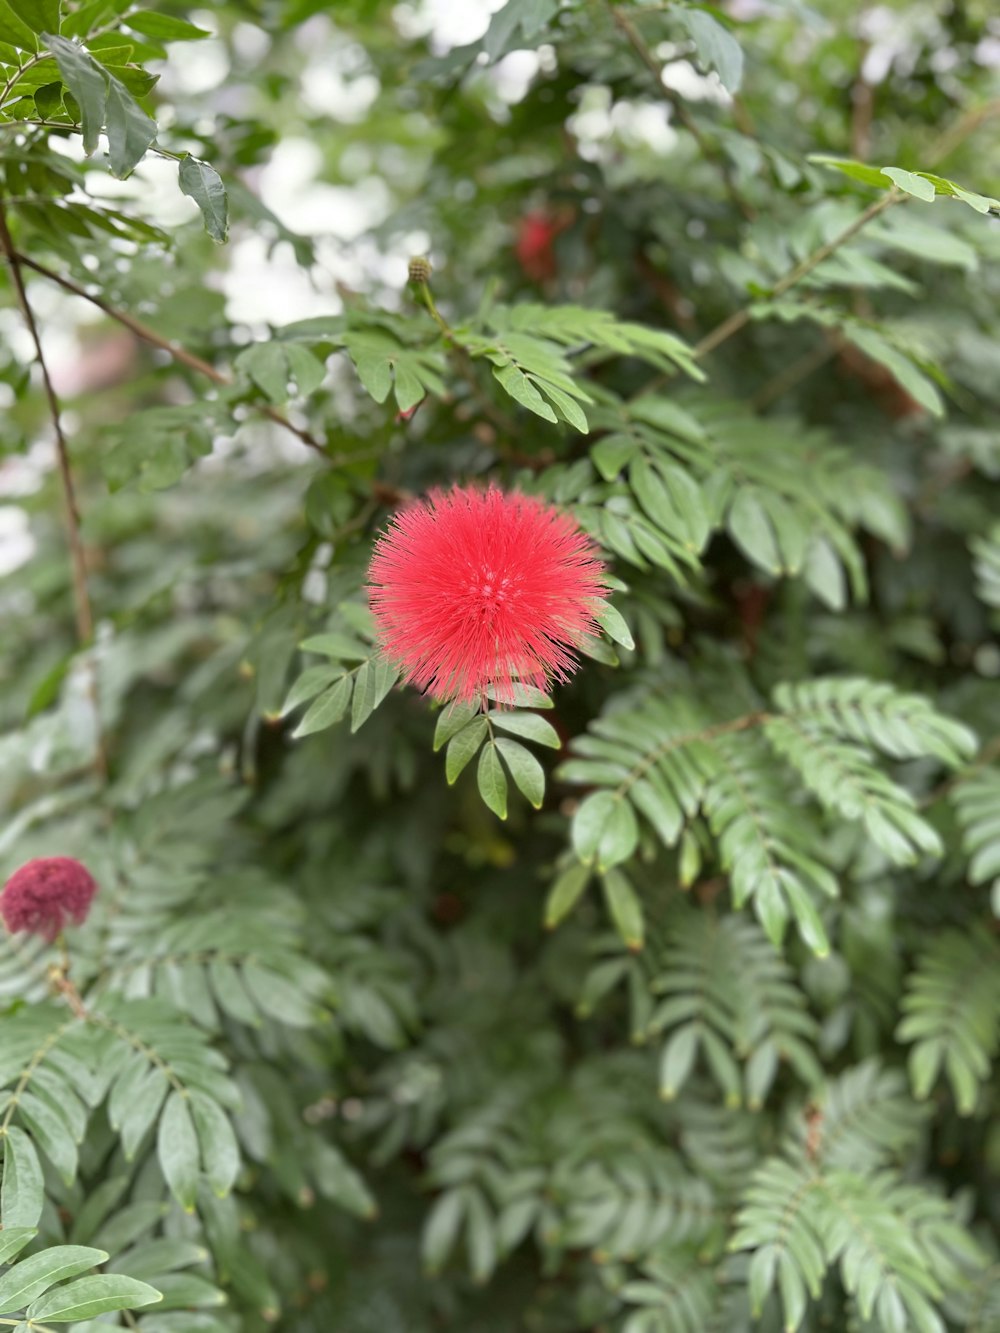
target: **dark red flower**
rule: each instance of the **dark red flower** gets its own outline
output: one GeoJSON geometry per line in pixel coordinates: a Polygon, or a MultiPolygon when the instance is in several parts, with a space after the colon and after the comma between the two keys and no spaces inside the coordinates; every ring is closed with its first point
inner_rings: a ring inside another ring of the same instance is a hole
{"type": "Polygon", "coordinates": [[[575,651],[595,630],[595,614],[606,594],[596,548],[570,517],[535,497],[457,486],[446,492],[438,491],[400,511],[377,542],[369,571],[371,603],[384,653],[403,671],[404,678],[441,700],[482,698],[489,686],[509,701],[516,680],[544,689],[554,679],[565,679],[575,667],[575,651]]]}
{"type": "Polygon", "coordinates": [[[534,282],[542,282],[555,277],[558,270],[555,249],[555,241],[561,232],[565,230],[571,219],[564,215],[553,215],[540,210],[525,214],[518,220],[514,251],[517,259],[525,275],[534,282]]]}
{"type": "Polygon", "coordinates": [[[25,931],[38,935],[51,942],[63,929],[68,919],[79,925],[85,920],[98,886],[86,868],[76,859],[65,857],[36,858],[21,866],[9,879],[0,894],[0,915],[10,933],[25,931]]]}

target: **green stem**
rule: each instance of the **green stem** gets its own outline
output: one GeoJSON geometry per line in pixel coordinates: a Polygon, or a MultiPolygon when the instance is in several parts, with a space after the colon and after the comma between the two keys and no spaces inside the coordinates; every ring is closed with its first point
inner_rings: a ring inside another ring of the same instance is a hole
{"type": "Polygon", "coordinates": [[[160,1056],[156,1050],[122,1024],[101,1014],[90,1012],[87,1017],[87,1021],[114,1034],[129,1045],[163,1073],[172,1087],[186,1097],[187,1089],[175,1073],[171,1065],[160,1056]]]}
{"type": "Polygon", "coordinates": [[[5,1137],[21,1099],[37,1069],[43,1062],[49,1053],[71,1027],[78,1021],[74,1018],[61,1025],[52,1032],[34,1053],[21,1075],[7,1105],[3,1119],[0,1123],[0,1138],[5,1137]]]}
{"type": "Polygon", "coordinates": [[[454,337],[453,332],[438,310],[434,301],[427,280],[414,284],[419,299],[436,323],[446,339],[453,343],[454,337]]]}
{"type": "MultiPolygon", "coordinates": [[[[27,70],[47,59],[53,59],[52,54],[47,51],[32,56],[23,66],[19,66],[7,82],[0,94],[0,110],[1,112],[12,89],[27,70]]],[[[17,124],[23,122],[11,122],[17,124]]]]}

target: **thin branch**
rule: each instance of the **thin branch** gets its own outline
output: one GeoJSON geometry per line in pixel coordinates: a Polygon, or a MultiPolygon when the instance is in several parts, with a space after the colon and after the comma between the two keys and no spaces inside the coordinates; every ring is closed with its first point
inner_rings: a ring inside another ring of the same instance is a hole
{"type": "MultiPolygon", "coordinates": [[[[818,248],[788,271],[771,289],[770,296],[776,298],[786,293],[866,226],[873,219],[904,198],[903,193],[895,187],[875,201],[836,236],[818,248]]],[[[747,306],[735,311],[698,342],[692,350],[693,356],[699,359],[707,355],[751,323],[752,307],[747,306]]],[[[671,378],[673,374],[663,373],[637,392],[637,397],[654,391],[671,378]]]]}
{"type": "Polygon", "coordinates": [[[756,212],[740,193],[733,178],[731,169],[722,149],[708,140],[689,111],[682,97],[673,89],[664,84],[662,76],[662,65],[651,51],[629,16],[615,5],[612,0],[605,0],[611,18],[655,80],[658,92],[671,106],[679,121],[692,136],[704,157],[716,163],[719,169],[731,201],[745,219],[752,222],[756,212]]]}
{"type": "MultiPolygon", "coordinates": [[[[127,312],[112,305],[102,297],[91,292],[75,281],[43,265],[23,254],[15,253],[10,257],[12,264],[28,267],[72,293],[88,301],[128,329],[141,340],[166,352],[176,361],[221,386],[230,387],[234,382],[232,377],[182,346],[166,338],[127,312]]],[[[254,403],[255,409],[270,420],[293,434],[304,444],[326,457],[325,445],[307,430],[297,426],[284,414],[273,406],[254,403]]]]}
{"type": "MultiPolygon", "coordinates": [[[[4,199],[0,195],[0,249],[6,258],[18,304],[33,342],[55,436],[58,468],[63,498],[67,539],[70,556],[77,637],[81,648],[86,649],[93,645],[94,617],[89,593],[86,560],[81,531],[81,518],[70,463],[68,446],[61,422],[60,406],[50,376],[36,320],[28,298],[23,276],[21,258],[15,250],[7,221],[4,199]]],[[[104,782],[108,776],[108,761],[101,728],[99,700],[93,657],[87,663],[87,689],[94,716],[95,740],[95,769],[104,782]]]]}
{"type": "MultiPolygon", "coordinates": [[[[894,187],[874,202],[838,235],[808,256],[785,275],[772,289],[771,297],[781,296],[805,277],[876,217],[905,198],[898,188],[894,187]]],[[[989,119],[1000,116],[1000,99],[996,99],[966,114],[931,147],[926,159],[931,165],[936,165],[946,157],[967,137],[989,119]]],[[[701,340],[694,349],[694,356],[699,357],[706,355],[745,327],[751,317],[749,309],[745,308],[730,316],[701,340]]]]}
{"type": "Polygon", "coordinates": [[[840,346],[832,339],[827,338],[795,360],[763,385],[749,401],[751,408],[756,412],[762,411],[803,380],[807,378],[837,354],[840,346]]]}
{"type": "MultiPolygon", "coordinates": [[[[936,140],[924,158],[929,166],[936,166],[985,123],[1000,115],[1000,99],[995,99],[964,114],[936,140]]],[[[754,410],[761,410],[823,364],[838,348],[828,343],[826,348],[805,354],[763,386],[751,401],[754,410]]],[[[853,107],[851,145],[852,156],[863,161],[868,155],[873,93],[859,73],[852,94],[853,107]]],[[[916,504],[918,511],[942,489],[966,474],[970,468],[967,460],[960,460],[956,467],[928,483],[919,494],[916,504]]],[[[866,298],[862,292],[855,291],[855,312],[870,318],[871,314],[859,308],[866,298]]]]}
{"type": "Polygon", "coordinates": [[[966,112],[948,129],[940,136],[925,158],[929,166],[936,166],[950,155],[967,138],[989,120],[1000,117],[1000,98],[996,98],[980,106],[966,112]]]}
{"type": "MultiPolygon", "coordinates": [[[[905,196],[895,187],[876,200],[835,237],[818,248],[792,268],[770,291],[771,298],[780,297],[797,284],[851,239],[876,217],[901,200],[905,196]]],[[[693,350],[694,356],[699,358],[708,354],[746,326],[751,320],[751,307],[745,307],[731,315],[701,340],[693,350]]]]}
{"type": "Polygon", "coordinates": [[[0,196],[0,245],[7,260],[17,300],[33,342],[56,439],[58,463],[65,505],[67,536],[71,556],[77,629],[81,646],[89,645],[93,637],[93,615],[88,592],[86,563],[80,530],[81,522],[69,460],[67,441],[62,428],[59,405],[50,377],[34,315],[28,300],[22,272],[22,259],[15,251],[8,227],[4,200],[0,196]]]}

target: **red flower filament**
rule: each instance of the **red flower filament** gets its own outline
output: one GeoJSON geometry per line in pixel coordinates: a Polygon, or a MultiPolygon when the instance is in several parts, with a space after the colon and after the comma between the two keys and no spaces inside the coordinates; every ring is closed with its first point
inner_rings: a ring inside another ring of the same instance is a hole
{"type": "Polygon", "coordinates": [[[80,861],[65,857],[50,857],[31,860],[14,872],[0,894],[0,914],[8,931],[12,933],[23,931],[38,935],[51,942],[60,934],[69,919],[79,926],[86,918],[98,885],[80,861]]]}
{"type": "Polygon", "coordinates": [[[576,668],[576,651],[596,629],[595,615],[607,593],[595,547],[571,518],[536,498],[457,486],[446,492],[438,491],[401,511],[377,542],[369,570],[370,599],[384,653],[403,671],[404,678],[441,700],[483,698],[490,687],[501,701],[510,701],[516,681],[545,689],[552,679],[563,680],[576,668]]]}

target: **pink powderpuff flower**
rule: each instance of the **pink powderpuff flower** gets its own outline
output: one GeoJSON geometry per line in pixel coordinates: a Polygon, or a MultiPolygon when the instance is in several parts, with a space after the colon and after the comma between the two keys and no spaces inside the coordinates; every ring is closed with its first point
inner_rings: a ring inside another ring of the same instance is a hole
{"type": "Polygon", "coordinates": [[[516,681],[545,689],[553,679],[564,680],[576,667],[576,652],[596,630],[596,614],[607,593],[596,548],[571,518],[539,499],[515,493],[455,486],[447,492],[436,491],[400,511],[376,543],[369,571],[370,600],[384,654],[400,668],[404,677],[439,700],[483,700],[489,687],[500,701],[511,701],[516,681]]]}
{"type": "Polygon", "coordinates": [[[9,879],[0,894],[0,914],[8,931],[12,933],[23,931],[38,935],[51,942],[61,933],[68,919],[79,925],[85,920],[98,886],[86,868],[76,859],[65,857],[36,858],[21,866],[9,879]]]}

